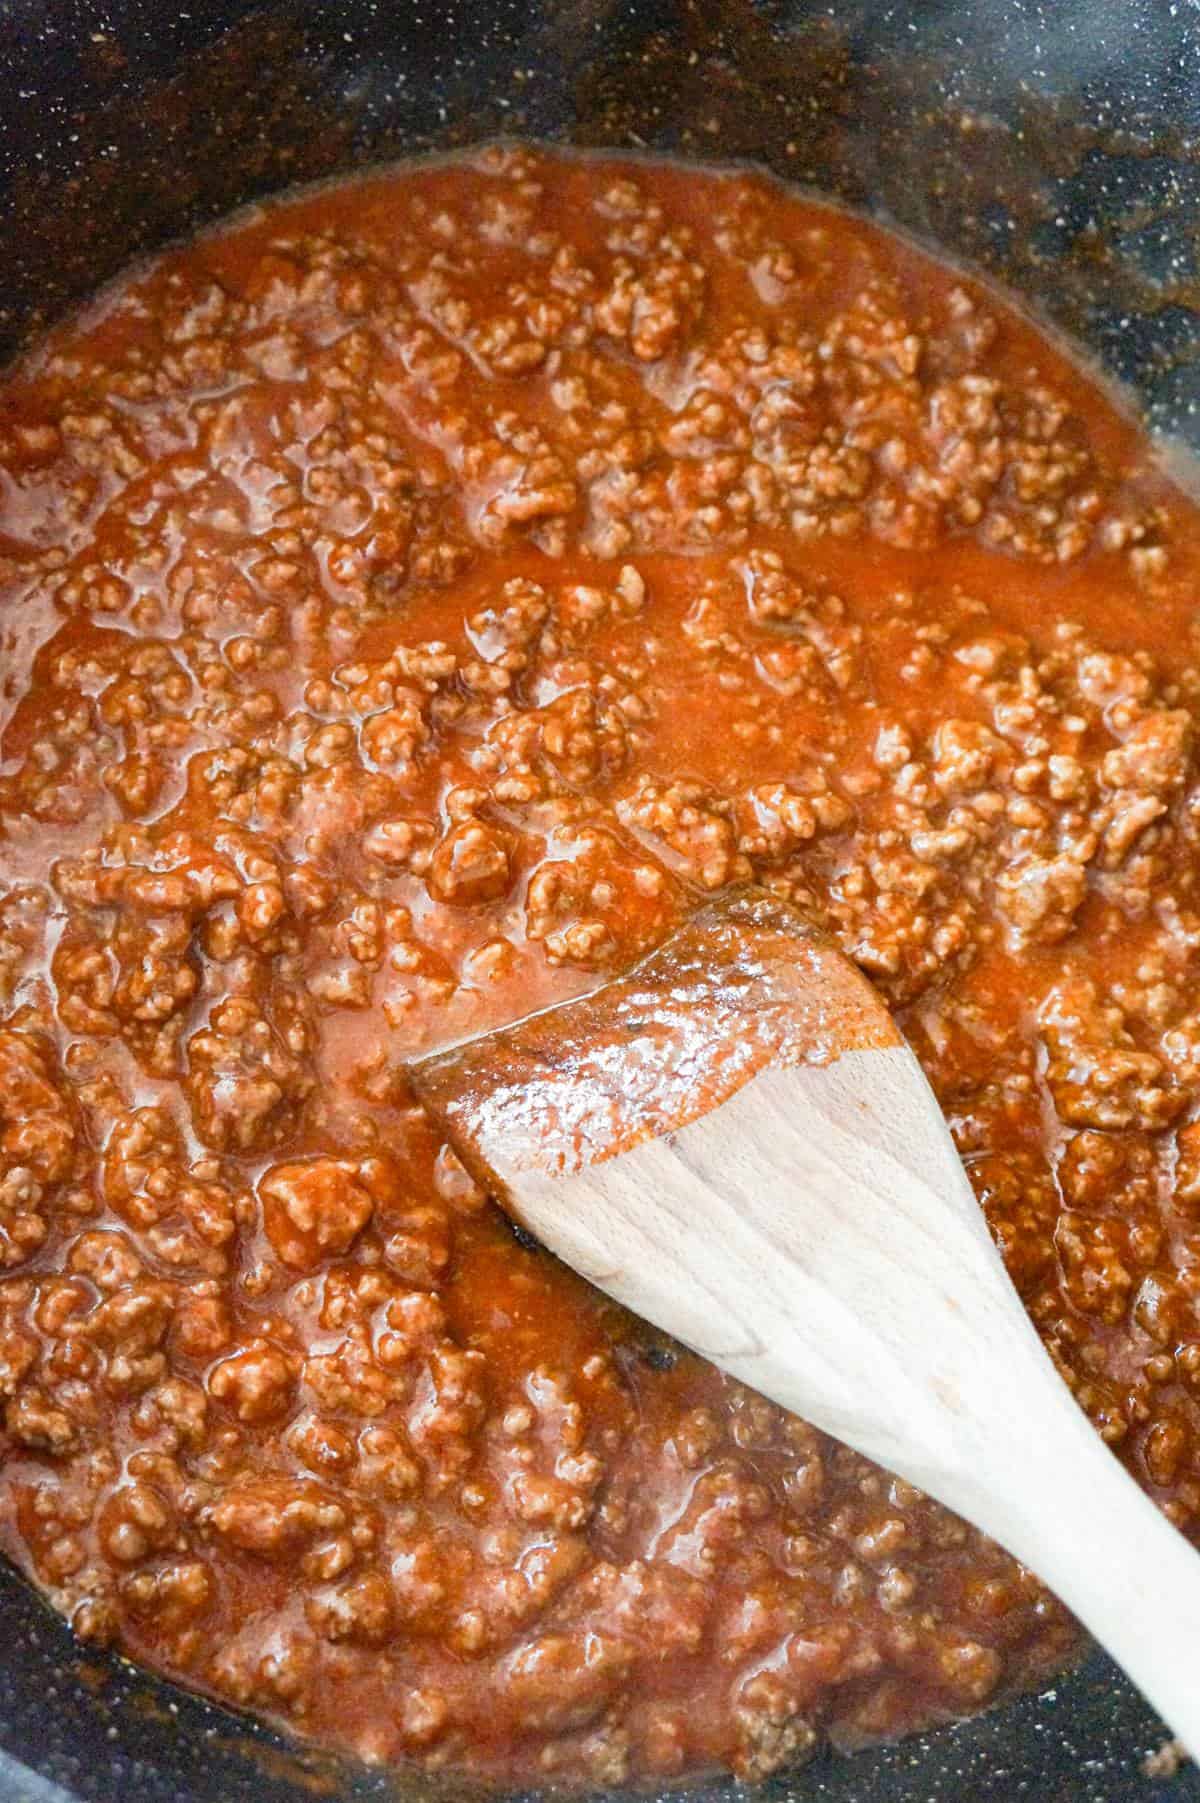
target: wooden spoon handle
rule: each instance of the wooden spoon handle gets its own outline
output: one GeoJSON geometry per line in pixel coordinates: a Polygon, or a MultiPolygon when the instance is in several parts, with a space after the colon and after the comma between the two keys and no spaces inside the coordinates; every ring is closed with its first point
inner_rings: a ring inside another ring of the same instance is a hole
{"type": "MultiPolygon", "coordinates": [[[[825,1298],[857,1302],[862,1326],[881,1354],[876,1395],[897,1387],[897,1449],[885,1443],[887,1402],[870,1423],[838,1423],[844,1438],[903,1473],[989,1534],[1039,1574],[1122,1666],[1188,1747],[1200,1747],[1200,1557],[1140,1489],[1100,1439],[1061,1380],[1010,1284],[959,1161],[915,1140],[917,1123],[888,1109],[887,1065],[909,1054],[868,1054],[883,1078],[870,1122],[855,1115],[851,1140],[843,1139],[845,1091],[854,1063],[793,1077],[777,1072],[745,1092],[745,1107],[756,1116],[758,1146],[785,1144],[766,1112],[772,1103],[808,1141],[804,1159],[791,1161],[771,1214],[792,1222],[799,1279],[806,1288],[816,1282],[825,1298]],[[903,1395],[906,1380],[924,1388],[923,1407],[903,1395]]],[[[810,1404],[811,1370],[794,1366],[786,1379],[765,1369],[777,1350],[794,1359],[795,1339],[773,1331],[760,1311],[768,1353],[756,1376],[739,1372],[802,1412],[810,1404]]]]}
{"type": "Polygon", "coordinates": [[[1016,1349],[1005,1382],[1004,1406],[992,1417],[989,1454],[985,1463],[948,1488],[943,1498],[1035,1570],[1106,1648],[1189,1748],[1200,1748],[1200,1558],[1115,1459],[1062,1386],[1040,1347],[1016,1349]]]}

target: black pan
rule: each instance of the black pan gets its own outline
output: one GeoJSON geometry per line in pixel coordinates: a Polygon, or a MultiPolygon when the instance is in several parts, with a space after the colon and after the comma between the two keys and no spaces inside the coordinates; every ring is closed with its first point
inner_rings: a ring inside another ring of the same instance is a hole
{"type": "MultiPolygon", "coordinates": [[[[1007,281],[1128,385],[1156,428],[1200,446],[1200,157],[1200,9],[1188,0],[780,0],[181,0],[0,0],[0,356],[130,259],[253,197],[382,157],[514,133],[594,145],[647,146],[695,159],[746,158],[866,208],[1007,281]]],[[[467,1799],[462,1782],[373,1773],[295,1751],[277,1737],[78,1646],[16,1576],[0,1572],[0,1803],[309,1803],[320,1798],[467,1799]]],[[[1043,1696],[1006,1705],[971,1723],[736,1794],[774,1803],[1179,1803],[1200,1798],[1200,1775],[1152,1778],[1142,1765],[1165,1731],[1099,1655],[1043,1696]]],[[[736,1787],[709,1783],[684,1792],[691,1803],[715,1803],[736,1787]]]]}

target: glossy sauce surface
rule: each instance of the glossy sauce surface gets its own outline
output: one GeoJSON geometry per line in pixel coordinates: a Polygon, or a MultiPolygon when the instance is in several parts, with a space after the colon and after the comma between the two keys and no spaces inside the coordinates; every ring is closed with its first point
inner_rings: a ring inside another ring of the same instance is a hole
{"type": "Polygon", "coordinates": [[[1082,1407],[1185,1532],[1200,1510],[1200,1069],[1195,508],[1154,468],[1146,442],[1087,377],[998,299],[882,232],[749,177],[504,150],[291,199],[137,272],[10,373],[0,394],[0,1542],[77,1626],[197,1686],[357,1752],[514,1778],[663,1779],[717,1764],[756,1778],[833,1737],[850,1742],[971,1711],[1069,1657],[1076,1630],[1031,1575],[939,1507],[640,1327],[511,1230],[415,1103],[410,1062],[629,970],[706,897],[752,878],[820,922],[884,994],[928,1071],[1018,1288],[1082,1407]]]}

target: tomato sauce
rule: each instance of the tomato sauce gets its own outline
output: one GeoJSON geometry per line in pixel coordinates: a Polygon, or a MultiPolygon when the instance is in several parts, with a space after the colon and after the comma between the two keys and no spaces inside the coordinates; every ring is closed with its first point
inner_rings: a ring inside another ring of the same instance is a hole
{"type": "Polygon", "coordinates": [[[966,1714],[1061,1667],[1079,1645],[1076,1626],[1029,1572],[946,1511],[625,1315],[510,1226],[416,1101],[413,1062],[629,971],[707,899],[751,880],[815,920],[875,983],[927,1070],[1015,1283],[1081,1408],[1173,1521],[1194,1536],[1200,1507],[1200,954],[1196,508],[1158,468],[1146,437],[1092,378],[1000,296],[880,229],[749,175],[501,148],[283,199],[131,273],[7,372],[0,397],[0,1543],[76,1627],[190,1685],[372,1760],[414,1760],[507,1782],[664,1780],[718,1766],[753,1780],[810,1754],[966,1714]]]}

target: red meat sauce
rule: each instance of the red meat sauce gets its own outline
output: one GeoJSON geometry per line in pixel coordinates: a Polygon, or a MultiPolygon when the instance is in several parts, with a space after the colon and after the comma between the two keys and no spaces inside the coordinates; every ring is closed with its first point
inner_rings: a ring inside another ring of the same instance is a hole
{"type": "Polygon", "coordinates": [[[10,371],[0,391],[0,875],[0,1543],[84,1636],[331,1745],[511,1780],[656,1781],[719,1765],[753,1779],[809,1753],[965,1714],[1062,1666],[1077,1628],[1034,1576],[944,1510],[621,1313],[511,1228],[417,1106],[406,1072],[416,1058],[625,972],[705,898],[753,880],[827,929],[885,996],[932,1079],[1015,1283],[1081,1408],[1172,1520],[1194,1535],[1200,1498],[1200,1113],[1197,514],[1108,395],[1006,302],[884,232],[746,175],[504,149],[287,199],[137,270],[10,371]]]}

